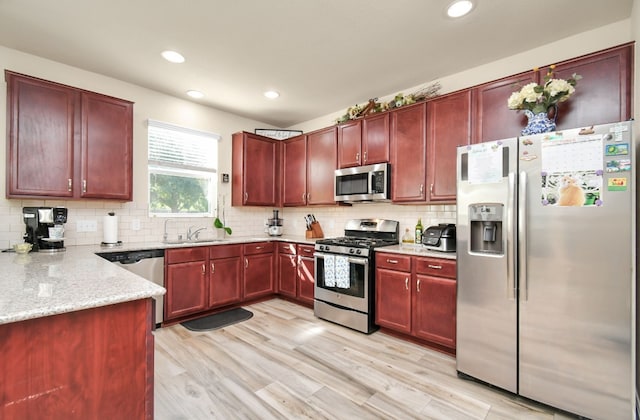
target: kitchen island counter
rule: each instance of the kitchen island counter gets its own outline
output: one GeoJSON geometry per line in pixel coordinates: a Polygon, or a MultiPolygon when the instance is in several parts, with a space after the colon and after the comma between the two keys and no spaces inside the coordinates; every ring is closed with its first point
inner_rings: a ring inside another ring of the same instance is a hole
{"type": "Polygon", "coordinates": [[[36,252],[21,254],[6,252],[0,254],[0,289],[3,293],[0,297],[0,325],[15,322],[115,304],[163,295],[165,289],[95,255],[94,247],[88,246],[68,247],[66,251],[52,254],[36,252]]]}

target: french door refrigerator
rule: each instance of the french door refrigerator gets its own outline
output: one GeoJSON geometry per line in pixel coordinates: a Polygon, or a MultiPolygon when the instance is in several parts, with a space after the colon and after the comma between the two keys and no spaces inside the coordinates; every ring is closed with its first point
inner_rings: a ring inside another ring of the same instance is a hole
{"type": "Polygon", "coordinates": [[[520,395],[581,416],[606,419],[634,419],[636,392],[636,372],[635,171],[630,121],[463,146],[457,149],[457,369],[461,377],[469,376],[520,395]]]}

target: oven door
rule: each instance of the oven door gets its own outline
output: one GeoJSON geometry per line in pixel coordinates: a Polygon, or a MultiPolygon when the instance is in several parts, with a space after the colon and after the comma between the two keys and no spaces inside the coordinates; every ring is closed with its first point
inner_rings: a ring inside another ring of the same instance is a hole
{"type": "Polygon", "coordinates": [[[369,312],[369,299],[372,292],[370,287],[369,266],[369,259],[336,254],[329,254],[318,252],[314,253],[315,269],[315,299],[336,305],[348,308],[365,313],[369,312]],[[349,284],[346,288],[333,285],[327,285],[325,277],[325,256],[332,255],[337,258],[342,257],[347,259],[349,264],[349,284]]]}

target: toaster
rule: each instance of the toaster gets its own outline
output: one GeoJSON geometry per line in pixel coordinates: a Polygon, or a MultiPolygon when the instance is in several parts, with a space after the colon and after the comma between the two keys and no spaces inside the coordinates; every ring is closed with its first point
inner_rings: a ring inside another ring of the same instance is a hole
{"type": "Polygon", "coordinates": [[[435,226],[431,226],[427,228],[422,237],[422,243],[427,249],[445,252],[456,252],[456,229],[455,224],[443,224],[445,223],[435,226]]]}

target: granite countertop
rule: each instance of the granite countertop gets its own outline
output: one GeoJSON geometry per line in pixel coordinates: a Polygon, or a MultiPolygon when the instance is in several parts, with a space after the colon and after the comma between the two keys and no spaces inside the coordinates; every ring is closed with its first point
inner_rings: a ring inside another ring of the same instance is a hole
{"type": "Polygon", "coordinates": [[[0,318],[0,324],[4,324],[146,298],[163,295],[167,290],[96,255],[98,253],[118,252],[153,249],[161,249],[246,243],[261,241],[282,241],[309,244],[315,244],[315,239],[290,236],[271,237],[252,236],[250,237],[230,237],[217,241],[170,244],[165,244],[160,241],[125,244],[114,247],[103,247],[99,245],[68,246],[64,252],[54,253],[33,252],[26,254],[17,254],[13,252],[0,253],[0,318]]]}
{"type": "Polygon", "coordinates": [[[428,249],[421,245],[409,244],[401,244],[397,245],[389,246],[384,247],[376,248],[376,252],[385,252],[427,257],[457,260],[456,252],[449,252],[433,251],[428,249]]]}

